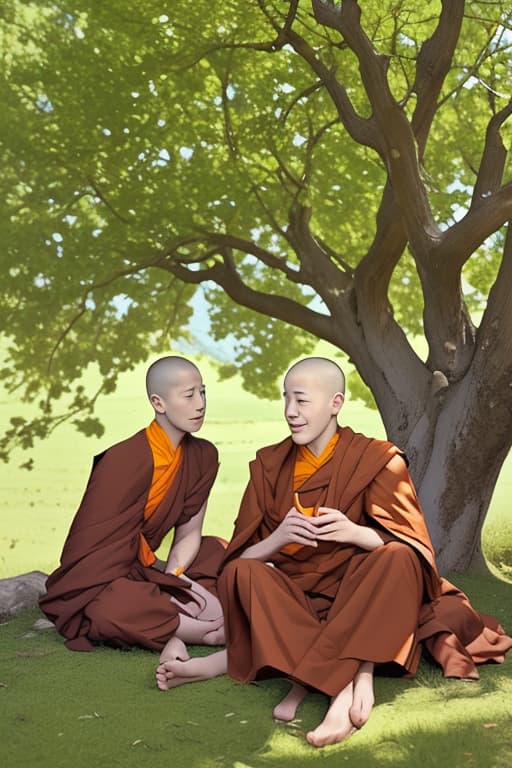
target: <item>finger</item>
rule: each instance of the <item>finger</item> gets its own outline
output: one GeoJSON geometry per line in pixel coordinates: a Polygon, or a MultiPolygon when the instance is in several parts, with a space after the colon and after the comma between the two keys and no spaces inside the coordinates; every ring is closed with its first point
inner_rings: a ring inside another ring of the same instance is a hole
{"type": "Polygon", "coordinates": [[[340,511],[340,510],[328,507],[318,507],[318,516],[324,517],[327,516],[333,516],[338,517],[344,519],[348,519],[346,515],[340,511]]]}
{"type": "Polygon", "coordinates": [[[301,526],[297,525],[290,528],[290,532],[292,535],[301,536],[308,539],[312,539],[316,538],[317,532],[316,530],[311,528],[307,526],[301,526]]]}
{"type": "Polygon", "coordinates": [[[303,545],[304,546],[309,546],[316,547],[318,546],[318,542],[314,539],[308,539],[297,535],[291,538],[290,543],[294,543],[303,545]]]}
{"type": "Polygon", "coordinates": [[[327,535],[331,533],[339,532],[343,532],[344,527],[334,523],[332,524],[323,526],[317,529],[315,533],[316,537],[327,535]]]}
{"type": "Polygon", "coordinates": [[[343,522],[343,518],[340,518],[339,514],[335,513],[325,513],[320,516],[309,518],[311,524],[317,528],[321,528],[326,525],[331,524],[337,522],[343,522]]]}

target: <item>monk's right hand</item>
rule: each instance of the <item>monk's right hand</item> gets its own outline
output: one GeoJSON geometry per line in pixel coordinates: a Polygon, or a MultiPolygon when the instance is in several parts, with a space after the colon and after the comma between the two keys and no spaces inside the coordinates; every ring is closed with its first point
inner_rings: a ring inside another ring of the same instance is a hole
{"type": "Polygon", "coordinates": [[[317,547],[316,535],[317,535],[316,529],[308,517],[301,513],[294,507],[292,507],[278,526],[271,535],[276,552],[289,543],[295,543],[307,546],[317,547]]]}

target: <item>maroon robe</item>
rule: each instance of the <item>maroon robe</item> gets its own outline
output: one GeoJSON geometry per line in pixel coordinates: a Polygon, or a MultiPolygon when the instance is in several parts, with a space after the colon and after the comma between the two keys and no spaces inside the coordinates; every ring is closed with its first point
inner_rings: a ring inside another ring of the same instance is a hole
{"type": "MultiPolygon", "coordinates": [[[[153,456],[145,431],[141,430],[131,437],[113,446],[95,458],[86,490],[65,542],[60,565],[47,579],[47,593],[40,600],[40,607],[65,638],[67,647],[73,650],[92,650],[92,642],[103,642],[120,647],[139,645],[160,651],[178,627],[180,610],[169,598],[173,595],[183,603],[191,600],[190,594],[183,589],[183,581],[154,567],[143,566],[138,558],[140,532],[155,551],[168,532],[197,514],[207,499],[218,470],[217,450],[210,442],[187,434],[182,441],[182,458],[173,483],[151,516],[144,520],[144,510],[153,476],[153,456]]],[[[199,553],[186,574],[209,589],[214,589],[217,572],[225,550],[222,541],[213,537],[203,537],[199,553]]]]}
{"type": "Polygon", "coordinates": [[[334,696],[352,680],[361,662],[370,661],[395,674],[414,674],[419,660],[421,639],[450,676],[478,677],[473,663],[484,659],[502,660],[512,641],[495,622],[474,612],[465,596],[437,575],[433,549],[405,461],[388,466],[391,458],[401,454],[391,443],[366,438],[345,427],[340,429],[340,438],[333,454],[300,488],[301,503],[306,507],[323,506],[339,509],[357,524],[375,528],[385,542],[370,553],[353,545],[323,542],[316,548],[305,546],[291,556],[283,551],[273,554],[271,565],[239,554],[274,531],[293,504],[293,476],[297,448],[290,438],[261,450],[250,466],[250,477],[217,585],[225,616],[229,675],[242,682],[280,674],[334,696]]]}

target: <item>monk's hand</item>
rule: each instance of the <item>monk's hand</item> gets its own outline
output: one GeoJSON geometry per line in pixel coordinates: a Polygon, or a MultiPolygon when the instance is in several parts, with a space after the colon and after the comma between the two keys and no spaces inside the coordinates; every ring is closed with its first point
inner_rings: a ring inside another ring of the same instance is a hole
{"type": "Polygon", "coordinates": [[[282,547],[290,543],[295,543],[303,545],[317,547],[316,539],[318,538],[316,528],[312,523],[312,518],[306,516],[300,512],[294,507],[292,507],[278,526],[271,535],[275,547],[275,551],[279,551],[282,547]]]}
{"type": "Polygon", "coordinates": [[[316,540],[358,545],[360,526],[350,520],[347,516],[337,509],[326,507],[319,507],[317,516],[310,518],[316,530],[316,540]]]}
{"type": "Polygon", "coordinates": [[[360,525],[352,521],[344,514],[340,511],[329,507],[320,507],[318,510],[318,516],[310,518],[312,522],[316,527],[316,538],[318,542],[323,541],[327,541],[354,545],[364,550],[371,551],[384,544],[384,541],[378,531],[366,525],[360,525]]]}

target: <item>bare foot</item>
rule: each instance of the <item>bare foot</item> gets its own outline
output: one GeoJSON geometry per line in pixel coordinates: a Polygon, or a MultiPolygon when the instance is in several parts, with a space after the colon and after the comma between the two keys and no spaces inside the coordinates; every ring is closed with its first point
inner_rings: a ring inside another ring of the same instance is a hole
{"type": "Polygon", "coordinates": [[[286,695],[273,709],[273,717],[277,720],[288,722],[294,719],[298,707],[307,694],[307,690],[300,684],[292,682],[291,688],[286,695]]]}
{"type": "Polygon", "coordinates": [[[158,672],[164,662],[179,660],[185,661],[190,658],[185,644],[182,640],[175,636],[173,636],[167,643],[161,653],[159,659],[160,663],[156,673],[156,682],[158,687],[160,687],[160,682],[158,672]]]}
{"type": "Polygon", "coordinates": [[[332,698],[329,708],[323,720],[314,731],[308,732],[306,736],[307,742],[316,747],[321,747],[340,742],[345,739],[357,730],[350,719],[349,712],[353,702],[353,685],[351,681],[337,696],[332,698]]]}
{"type": "Polygon", "coordinates": [[[349,716],[353,725],[357,728],[361,728],[367,721],[369,717],[374,703],[373,680],[373,674],[374,664],[371,662],[364,662],[361,665],[354,679],[353,688],[353,701],[349,711],[349,716]]]}
{"type": "Polygon", "coordinates": [[[165,661],[159,665],[156,671],[156,677],[157,685],[160,690],[168,690],[183,684],[205,680],[226,673],[227,669],[227,652],[222,650],[205,657],[200,657],[190,658],[184,661],[177,659],[165,661]]]}
{"type": "Polygon", "coordinates": [[[175,660],[179,659],[184,661],[190,659],[185,643],[180,638],[173,636],[167,643],[160,655],[160,662],[175,660]]]}

